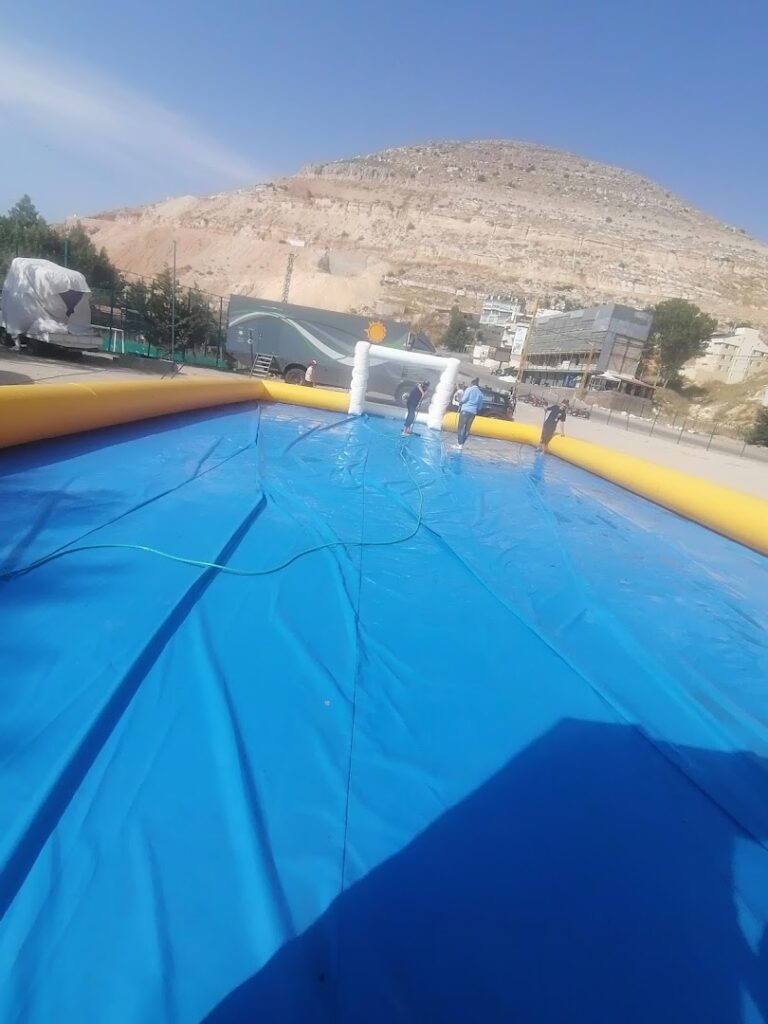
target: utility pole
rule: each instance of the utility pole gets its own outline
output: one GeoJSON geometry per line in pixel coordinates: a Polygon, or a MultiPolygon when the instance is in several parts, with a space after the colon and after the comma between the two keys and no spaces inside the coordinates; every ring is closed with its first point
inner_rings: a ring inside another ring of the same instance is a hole
{"type": "Polygon", "coordinates": [[[292,250],[288,255],[286,271],[283,287],[282,298],[282,302],[287,303],[289,295],[294,262],[295,260],[295,254],[292,250]]]}
{"type": "Polygon", "coordinates": [[[535,298],[533,304],[530,324],[527,330],[518,368],[517,381],[517,387],[522,383],[522,375],[527,359],[530,342],[535,320],[538,311],[539,299],[535,298]]]}
{"type": "Polygon", "coordinates": [[[171,306],[171,362],[175,363],[175,338],[176,316],[176,281],[177,265],[176,261],[177,253],[177,245],[174,239],[173,245],[171,306]]]}
{"type": "Polygon", "coordinates": [[[587,386],[589,374],[591,373],[594,356],[595,347],[595,343],[593,340],[590,344],[587,365],[582,374],[577,396],[579,400],[583,400],[584,393],[587,386]]]}

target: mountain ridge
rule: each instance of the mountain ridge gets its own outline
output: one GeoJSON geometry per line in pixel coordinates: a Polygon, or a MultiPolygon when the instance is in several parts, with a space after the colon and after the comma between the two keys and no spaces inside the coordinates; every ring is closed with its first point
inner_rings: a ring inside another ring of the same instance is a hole
{"type": "Polygon", "coordinates": [[[211,196],[175,198],[145,207],[111,211],[83,220],[84,226],[120,267],[136,273],[155,274],[168,260],[172,237],[176,237],[181,280],[220,294],[235,293],[280,298],[290,244],[295,257],[290,300],[312,305],[416,316],[450,304],[450,295],[466,308],[476,308],[480,294],[506,292],[581,303],[609,300],[644,306],[669,297],[689,298],[723,322],[768,325],[768,245],[698,209],[655,182],[634,172],[535,143],[488,140],[422,143],[339,160],[306,164],[294,175],[211,196]]]}

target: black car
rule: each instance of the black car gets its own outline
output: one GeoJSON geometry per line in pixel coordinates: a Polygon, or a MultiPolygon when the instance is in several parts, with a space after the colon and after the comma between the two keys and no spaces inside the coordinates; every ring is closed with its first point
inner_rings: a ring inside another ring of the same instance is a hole
{"type": "Polygon", "coordinates": [[[484,402],[479,414],[485,416],[506,419],[508,418],[509,402],[509,394],[504,392],[497,391],[489,387],[481,386],[484,402]]]}

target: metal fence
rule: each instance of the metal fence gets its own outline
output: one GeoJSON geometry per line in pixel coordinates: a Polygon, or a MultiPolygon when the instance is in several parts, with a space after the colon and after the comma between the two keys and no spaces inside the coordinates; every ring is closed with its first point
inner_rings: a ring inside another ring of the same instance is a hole
{"type": "Polygon", "coordinates": [[[586,390],[581,398],[578,389],[524,383],[519,386],[519,395],[529,394],[546,396],[548,400],[559,401],[566,397],[572,404],[576,401],[591,408],[598,407],[608,410],[630,413],[637,416],[652,417],[656,410],[652,400],[622,393],[615,390],[586,390]]]}
{"type": "MultiPolygon", "coordinates": [[[[649,401],[643,413],[615,407],[605,408],[587,401],[574,403],[574,389],[520,386],[519,401],[537,404],[551,404],[567,397],[571,403],[588,411],[590,417],[631,432],[662,437],[676,444],[748,458],[768,463],[768,447],[749,445],[746,439],[752,425],[723,420],[715,421],[707,417],[677,414],[654,407],[649,401]]],[[[591,397],[589,392],[585,392],[585,399],[591,397]]]]}
{"type": "Polygon", "coordinates": [[[152,322],[146,309],[136,308],[131,303],[132,285],[142,285],[150,295],[158,279],[119,270],[125,285],[119,289],[91,288],[91,322],[103,335],[103,350],[115,354],[154,358],[172,359],[176,362],[231,370],[232,364],[226,353],[228,298],[196,288],[176,287],[174,313],[181,322],[186,311],[194,302],[197,308],[202,298],[210,312],[210,319],[203,336],[192,345],[187,345],[182,336],[177,346],[173,344],[170,319],[158,336],[157,322],[152,322]]]}
{"type": "Polygon", "coordinates": [[[45,249],[40,249],[33,240],[17,240],[15,245],[0,252],[0,264],[7,265],[16,256],[47,259],[85,272],[91,291],[91,323],[102,333],[104,351],[122,355],[156,359],[161,358],[203,366],[231,369],[233,365],[226,353],[228,298],[196,287],[175,286],[174,301],[165,322],[158,327],[157,317],[151,317],[147,309],[135,308],[130,298],[143,288],[148,296],[158,289],[158,278],[116,269],[119,280],[107,287],[100,286],[98,278],[109,280],[113,275],[102,263],[101,274],[89,272],[89,267],[81,267],[71,257],[67,237],[61,237],[60,243],[46,236],[45,249]],[[178,351],[174,341],[174,329],[194,303],[197,314],[201,312],[201,302],[211,315],[197,318],[198,328],[193,345],[187,344],[183,335],[179,339],[178,351]]]}

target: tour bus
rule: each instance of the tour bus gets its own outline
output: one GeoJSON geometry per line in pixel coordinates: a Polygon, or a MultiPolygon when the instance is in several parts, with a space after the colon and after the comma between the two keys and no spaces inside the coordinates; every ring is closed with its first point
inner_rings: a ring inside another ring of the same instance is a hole
{"type": "MultiPolygon", "coordinates": [[[[231,296],[229,304],[226,350],[242,369],[261,375],[276,374],[292,385],[302,383],[310,360],[316,360],[315,383],[321,386],[349,387],[356,343],[363,340],[389,348],[435,353],[434,347],[423,334],[413,332],[408,324],[373,316],[363,316],[241,296],[231,296]]],[[[413,368],[388,361],[377,362],[372,350],[368,391],[372,394],[393,398],[397,403],[404,405],[408,395],[419,379],[427,379],[434,385],[438,379],[434,372],[423,371],[415,375],[413,368]]]]}

